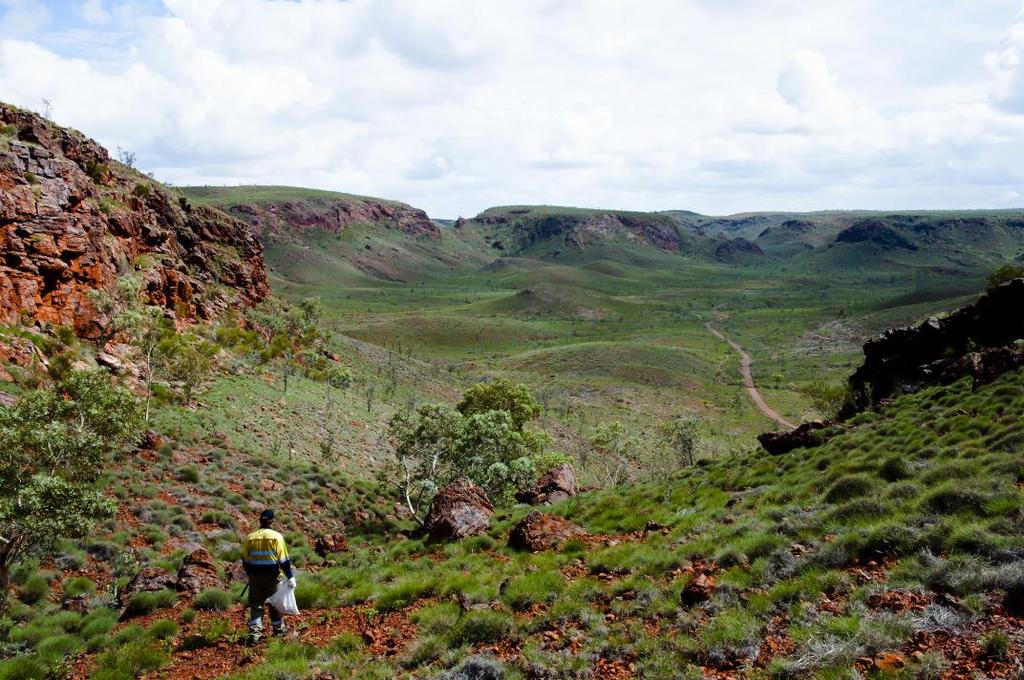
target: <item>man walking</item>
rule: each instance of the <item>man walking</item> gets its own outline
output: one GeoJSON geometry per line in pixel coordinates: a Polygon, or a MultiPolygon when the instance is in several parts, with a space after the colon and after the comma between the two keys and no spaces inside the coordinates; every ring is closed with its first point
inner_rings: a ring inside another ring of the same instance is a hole
{"type": "MultiPolygon", "coordinates": [[[[260,515],[259,520],[260,528],[247,536],[241,550],[243,565],[248,578],[248,604],[250,612],[249,625],[249,642],[254,644],[262,638],[264,605],[266,600],[277,590],[279,573],[283,572],[291,588],[295,588],[295,581],[284,540],[281,534],[271,528],[275,515],[273,509],[266,509],[260,515]]],[[[281,636],[287,632],[284,623],[282,613],[270,604],[270,619],[274,636],[281,636]]]]}

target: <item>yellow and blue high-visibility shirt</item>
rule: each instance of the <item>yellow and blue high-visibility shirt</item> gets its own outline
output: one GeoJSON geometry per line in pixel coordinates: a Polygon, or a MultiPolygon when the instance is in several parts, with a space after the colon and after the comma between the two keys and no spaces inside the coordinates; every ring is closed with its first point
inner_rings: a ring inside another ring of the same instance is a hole
{"type": "Polygon", "coordinates": [[[279,570],[289,579],[292,575],[291,564],[283,537],[280,533],[268,528],[262,528],[249,534],[244,541],[241,551],[243,563],[247,573],[272,573],[276,576],[279,570]]]}

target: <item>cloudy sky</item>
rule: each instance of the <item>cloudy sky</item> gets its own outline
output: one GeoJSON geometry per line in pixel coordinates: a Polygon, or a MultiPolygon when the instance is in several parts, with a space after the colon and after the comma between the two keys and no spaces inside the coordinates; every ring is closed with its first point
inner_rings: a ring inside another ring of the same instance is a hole
{"type": "Polygon", "coordinates": [[[110,147],[134,150],[140,167],[173,184],[293,184],[401,199],[440,217],[468,216],[494,204],[539,203],[643,209],[689,209],[718,214],[758,209],[1024,207],[1024,8],[1019,0],[299,0],[0,0],[0,99],[41,111],[48,99],[55,121],[78,128],[110,147]]]}

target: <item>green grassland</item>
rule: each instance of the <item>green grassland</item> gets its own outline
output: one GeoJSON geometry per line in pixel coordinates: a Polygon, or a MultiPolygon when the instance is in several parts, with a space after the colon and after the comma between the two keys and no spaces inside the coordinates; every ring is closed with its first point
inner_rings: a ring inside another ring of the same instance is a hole
{"type": "MultiPolygon", "coordinates": [[[[755,377],[784,415],[796,420],[816,415],[800,388],[820,379],[841,382],[857,362],[863,340],[891,325],[913,322],[956,305],[982,290],[985,273],[1020,250],[1019,212],[751,214],[715,219],[679,213],[656,214],[542,206],[506,206],[488,210],[458,227],[442,226],[439,238],[410,237],[384,224],[358,224],[338,234],[314,229],[291,234],[268,234],[266,250],[274,290],[292,300],[314,295],[324,300],[330,325],[341,333],[370,344],[395,349],[419,361],[443,368],[459,386],[490,376],[515,377],[543,396],[550,416],[585,439],[596,424],[613,418],[627,423],[648,446],[659,421],[690,412],[707,421],[709,438],[748,437],[775,426],[745,400],[733,352],[703,329],[706,321],[722,318],[718,325],[753,355],[755,377]],[[783,256],[770,254],[744,263],[722,263],[708,256],[714,242],[701,231],[727,233],[732,225],[777,225],[796,218],[811,222],[813,232],[796,234],[821,246],[783,256]],[[572,230],[609,215],[679,231],[680,252],[664,250],[616,231],[574,247],[565,240],[572,230]],[[887,249],[872,243],[830,243],[839,229],[864,218],[882,219],[921,246],[912,251],[887,249]],[[975,234],[957,220],[983,219],[975,234]],[[952,224],[929,227],[928,219],[952,219],[952,224]]],[[[325,195],[278,188],[234,188],[221,191],[187,189],[191,200],[206,200],[222,207],[265,200],[293,202],[315,211],[325,195]]]]}
{"type": "MultiPolygon", "coordinates": [[[[239,185],[241,186],[199,186],[181,187],[177,189],[191,201],[197,204],[218,207],[228,205],[273,203],[285,201],[314,200],[365,201],[368,197],[339,192],[305,188],[284,186],[239,185]]],[[[370,200],[391,205],[405,205],[397,201],[374,198],[370,200]]]]}

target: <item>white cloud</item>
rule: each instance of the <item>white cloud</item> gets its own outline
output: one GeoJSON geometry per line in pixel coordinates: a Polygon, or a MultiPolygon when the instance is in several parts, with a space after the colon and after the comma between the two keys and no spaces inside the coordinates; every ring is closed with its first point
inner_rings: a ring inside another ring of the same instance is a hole
{"type": "Polygon", "coordinates": [[[140,1],[88,0],[79,6],[83,25],[47,29],[47,16],[25,21],[25,10],[43,4],[1,0],[0,98],[35,107],[43,96],[53,101],[59,119],[114,147],[134,148],[143,167],[172,182],[267,182],[301,184],[403,199],[440,216],[469,214],[495,203],[536,202],[656,209],[679,207],[718,212],[781,208],[1005,205],[1020,187],[1017,160],[1024,146],[1024,18],[1015,19],[1015,0],[980,0],[937,7],[927,0],[907,0],[898,11],[882,0],[818,3],[688,0],[526,0],[516,3],[492,0],[165,0],[161,9],[140,1]],[[7,30],[9,14],[19,21],[19,31],[7,30]],[[107,48],[92,51],[90,37],[107,48]]]}
{"type": "Polygon", "coordinates": [[[52,17],[46,6],[34,0],[0,0],[0,36],[25,34],[39,30],[48,24],[52,17]]]}
{"type": "Polygon", "coordinates": [[[83,19],[89,24],[104,25],[111,21],[111,15],[104,6],[104,0],[84,0],[78,10],[83,19]]]}

